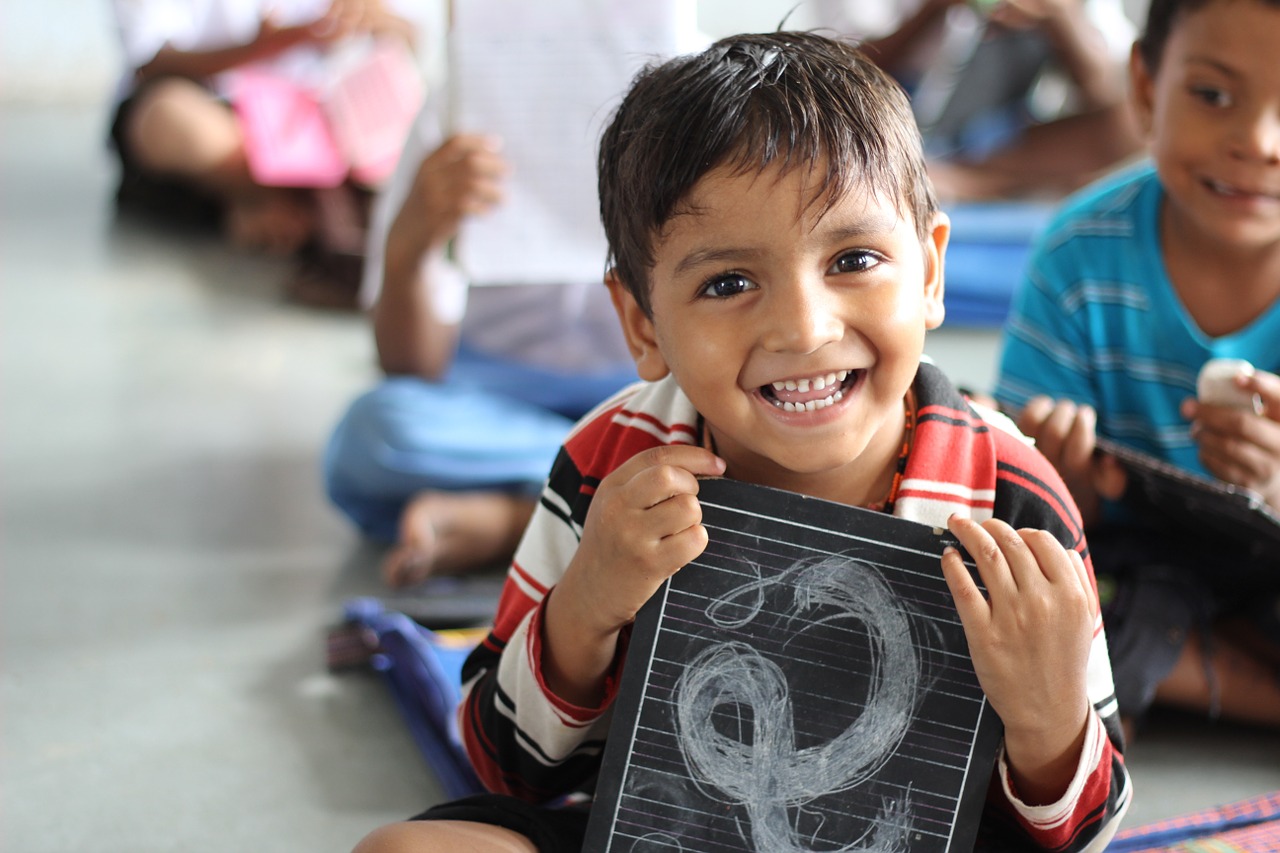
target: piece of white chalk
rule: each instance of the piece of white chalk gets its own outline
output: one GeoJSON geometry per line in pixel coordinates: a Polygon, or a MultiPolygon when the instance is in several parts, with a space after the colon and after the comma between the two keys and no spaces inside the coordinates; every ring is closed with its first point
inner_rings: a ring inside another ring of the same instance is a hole
{"type": "Polygon", "coordinates": [[[1245,408],[1257,411],[1260,407],[1260,399],[1257,395],[1238,388],[1235,384],[1235,377],[1243,375],[1248,377],[1254,373],[1254,368],[1246,359],[1216,358],[1206,362],[1200,370],[1197,380],[1197,399],[1204,404],[1245,408]]]}

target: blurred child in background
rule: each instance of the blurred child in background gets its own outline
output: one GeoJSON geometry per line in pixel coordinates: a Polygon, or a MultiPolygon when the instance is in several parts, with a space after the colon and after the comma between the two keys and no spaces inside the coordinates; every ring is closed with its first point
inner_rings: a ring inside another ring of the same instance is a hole
{"type": "Polygon", "coordinates": [[[1007,324],[996,397],[1062,473],[1086,519],[1097,572],[1116,589],[1105,610],[1121,713],[1136,722],[1154,702],[1266,725],[1280,725],[1280,600],[1276,583],[1258,585],[1236,570],[1245,557],[1223,542],[1200,540],[1165,523],[1153,527],[1113,501],[1124,492],[1124,476],[1111,457],[1094,454],[1096,437],[1106,437],[1181,468],[1255,490],[1273,509],[1280,510],[1280,270],[1280,61],[1280,0],[1154,0],[1130,64],[1135,105],[1150,144],[1151,160],[1106,180],[1070,200],[1040,242],[1007,324]],[[1196,401],[1197,372],[1215,356],[1248,360],[1257,372],[1235,378],[1236,387],[1258,405],[1240,408],[1196,401]]]}

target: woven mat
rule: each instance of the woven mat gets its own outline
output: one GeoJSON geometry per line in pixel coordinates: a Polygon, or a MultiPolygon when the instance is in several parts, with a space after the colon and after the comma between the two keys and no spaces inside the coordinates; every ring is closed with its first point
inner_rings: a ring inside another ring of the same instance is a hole
{"type": "Polygon", "coordinates": [[[1122,831],[1107,849],[1108,853],[1277,853],[1280,849],[1280,790],[1244,800],[1122,831]]]}

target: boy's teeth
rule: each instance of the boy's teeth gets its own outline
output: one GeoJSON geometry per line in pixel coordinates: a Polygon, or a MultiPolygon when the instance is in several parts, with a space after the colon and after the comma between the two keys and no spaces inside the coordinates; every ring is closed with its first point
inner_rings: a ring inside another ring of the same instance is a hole
{"type": "Polygon", "coordinates": [[[774,400],[773,404],[787,412],[812,411],[820,410],[841,400],[845,392],[841,389],[830,395],[821,399],[800,403],[785,402],[774,400]]]}
{"type": "Polygon", "coordinates": [[[807,392],[811,390],[820,390],[843,382],[849,375],[849,370],[841,370],[816,377],[797,380],[774,381],[771,386],[777,391],[794,391],[807,392]]]}

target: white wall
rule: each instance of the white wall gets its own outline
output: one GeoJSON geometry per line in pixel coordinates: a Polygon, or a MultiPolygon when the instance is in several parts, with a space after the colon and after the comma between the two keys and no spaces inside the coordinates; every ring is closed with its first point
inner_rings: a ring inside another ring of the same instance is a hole
{"type": "MultiPolygon", "coordinates": [[[[787,29],[804,29],[815,25],[806,11],[802,0],[697,0],[699,26],[708,35],[716,38],[741,32],[766,32],[776,30],[785,19],[787,29]]],[[[851,2],[866,2],[869,0],[851,0],[851,2]]]]}
{"type": "Polygon", "coordinates": [[[0,102],[52,101],[98,103],[110,93],[116,84],[120,62],[109,0],[0,0],[0,102]]]}

